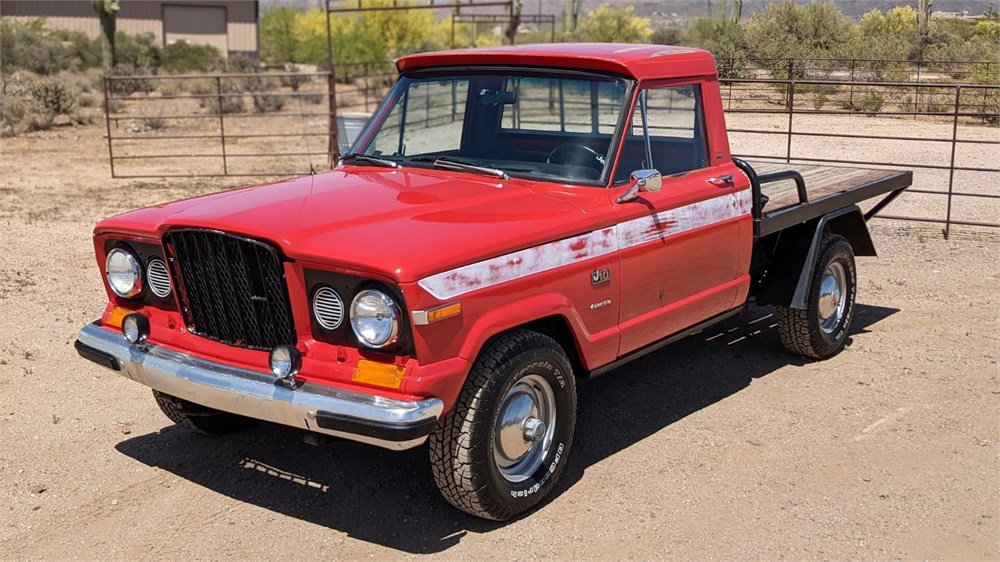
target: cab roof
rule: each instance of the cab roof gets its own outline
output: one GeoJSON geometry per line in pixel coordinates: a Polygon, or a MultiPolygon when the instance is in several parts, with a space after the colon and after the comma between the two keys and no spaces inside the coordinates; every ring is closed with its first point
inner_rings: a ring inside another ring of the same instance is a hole
{"type": "Polygon", "coordinates": [[[397,60],[396,65],[400,73],[410,70],[431,67],[496,65],[509,66],[525,66],[585,70],[614,73],[642,80],[712,75],[716,73],[714,60],[709,52],[703,50],[676,46],[594,43],[554,43],[550,44],[507,46],[434,52],[410,55],[397,60]]]}

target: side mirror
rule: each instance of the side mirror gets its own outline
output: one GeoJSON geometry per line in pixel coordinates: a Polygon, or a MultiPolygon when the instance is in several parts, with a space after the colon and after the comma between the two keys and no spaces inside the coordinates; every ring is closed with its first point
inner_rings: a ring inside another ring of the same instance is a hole
{"type": "Polygon", "coordinates": [[[652,169],[645,169],[632,172],[630,177],[633,184],[628,190],[616,199],[616,203],[622,203],[632,201],[636,199],[641,191],[653,193],[660,191],[662,187],[662,176],[659,171],[652,169]]]}

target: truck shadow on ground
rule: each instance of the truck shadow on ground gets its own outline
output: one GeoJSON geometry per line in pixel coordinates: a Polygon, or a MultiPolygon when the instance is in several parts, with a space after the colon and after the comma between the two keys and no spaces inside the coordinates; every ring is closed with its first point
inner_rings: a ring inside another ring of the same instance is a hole
{"type": "MultiPolygon", "coordinates": [[[[399,453],[339,440],[318,448],[305,443],[297,430],[263,423],[251,430],[225,438],[202,437],[172,426],[155,433],[135,437],[119,443],[116,450],[147,465],[158,467],[214,492],[291,517],[342,532],[354,538],[409,553],[432,553],[447,550],[469,533],[487,533],[505,526],[468,516],[450,507],[435,489],[425,447],[399,453]]],[[[772,308],[761,307],[651,354],[599,378],[579,384],[577,439],[555,497],[583,478],[587,468],[678,421],[747,387],[754,380],[789,365],[803,365],[806,360],[786,354],[780,347],[772,308]]],[[[868,327],[899,310],[858,304],[851,335],[866,333],[868,327]]]]}

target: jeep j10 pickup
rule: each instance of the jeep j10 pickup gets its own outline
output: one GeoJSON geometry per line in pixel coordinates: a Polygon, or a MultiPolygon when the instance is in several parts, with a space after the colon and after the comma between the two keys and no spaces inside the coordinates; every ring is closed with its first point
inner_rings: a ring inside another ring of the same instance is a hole
{"type": "Polygon", "coordinates": [[[416,54],[396,61],[400,77],[348,152],[330,172],[135,210],[97,224],[93,241],[109,301],[100,319],[82,329],[75,347],[82,356],[150,388],[167,418],[193,431],[222,435],[261,419],[321,434],[402,450],[427,444],[434,478],[446,501],[470,514],[503,521],[526,511],[550,494],[569,457],[577,408],[575,384],[745,310],[748,302],[775,305],[780,341],[793,353],[823,360],[843,349],[854,311],[856,287],[855,255],[876,255],[866,222],[911,183],[911,172],[769,164],[753,167],[731,155],[714,61],[706,51],[662,46],[562,44],[416,54]]]}

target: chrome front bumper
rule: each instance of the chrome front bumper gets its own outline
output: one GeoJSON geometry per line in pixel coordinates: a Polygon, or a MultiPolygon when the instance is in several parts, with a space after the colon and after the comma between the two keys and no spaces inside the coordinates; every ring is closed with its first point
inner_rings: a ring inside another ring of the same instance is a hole
{"type": "Polygon", "coordinates": [[[81,329],[75,346],[81,356],[117,372],[123,376],[170,395],[214,409],[397,450],[409,449],[424,443],[443,410],[443,402],[436,398],[414,401],[401,401],[368,394],[308,383],[300,384],[294,391],[278,383],[272,375],[206,360],[151,344],[143,348],[127,343],[120,333],[91,324],[81,329]]]}

